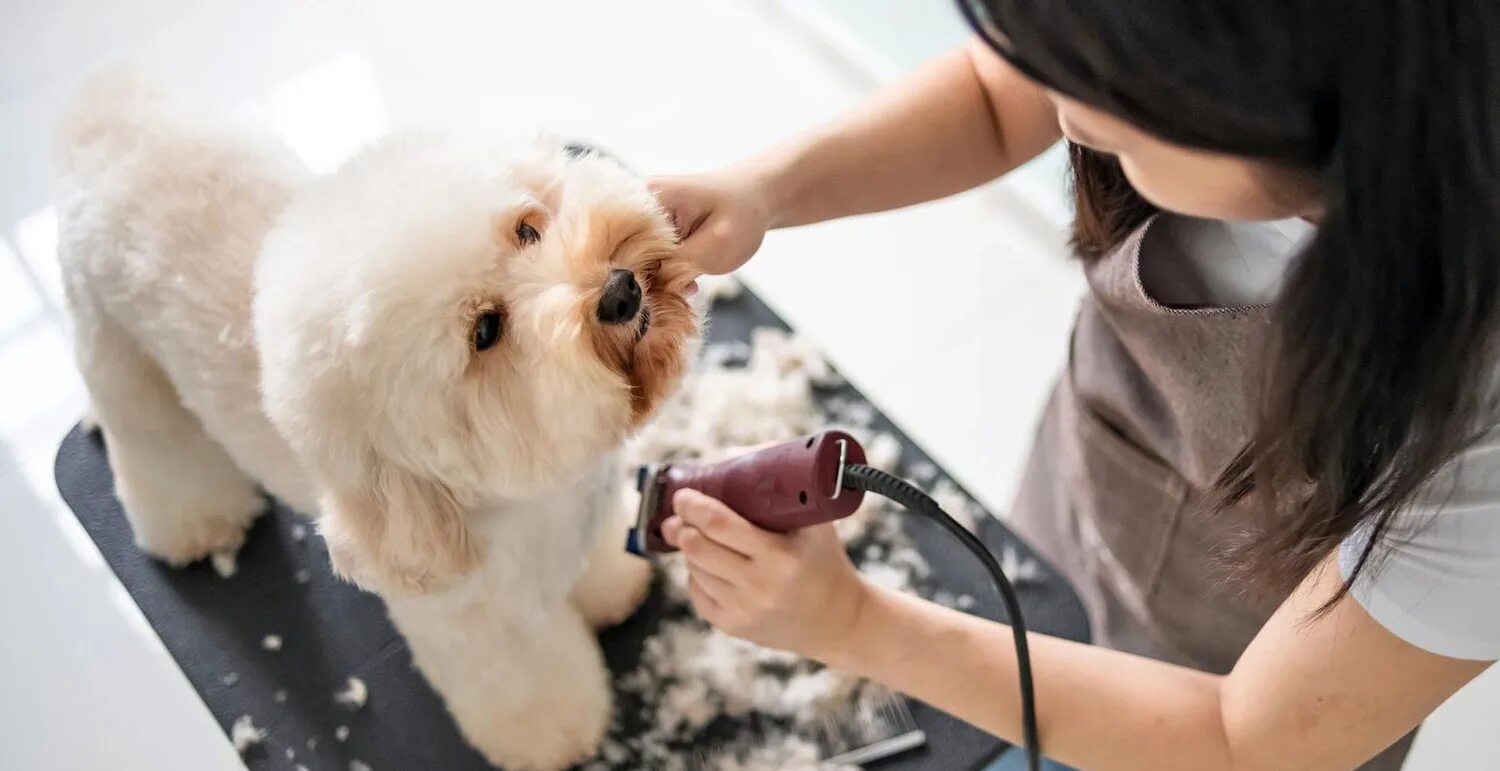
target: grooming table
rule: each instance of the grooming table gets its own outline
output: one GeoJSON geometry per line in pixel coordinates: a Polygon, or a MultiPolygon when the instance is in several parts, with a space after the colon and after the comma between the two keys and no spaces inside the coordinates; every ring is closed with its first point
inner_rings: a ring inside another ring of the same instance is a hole
{"type": "MultiPolygon", "coordinates": [[[[324,544],[303,519],[277,504],[256,522],[239,554],[237,574],[222,579],[206,561],[175,571],[139,553],[115,494],[104,448],[98,437],[76,427],[62,442],[54,467],[60,492],[226,733],[241,715],[251,715],[267,737],[243,755],[249,769],[346,771],[356,759],[376,771],[481,771],[492,768],[463,741],[439,699],[413,667],[406,645],[387,620],[381,600],[331,576],[324,544]],[[332,699],[352,675],[369,685],[369,703],[355,711],[332,699]],[[280,651],[264,650],[263,637],[281,636],[280,651]]],[[[911,714],[927,735],[926,747],[869,766],[880,770],[981,768],[1006,748],[1002,742],[914,700],[911,714]]],[[[944,590],[976,598],[975,612],[993,618],[1005,617],[993,589],[975,559],[936,525],[912,517],[906,529],[944,590]]],[[[1017,588],[1030,629],[1076,640],[1088,640],[1087,618],[1073,590],[1040,560],[1041,578],[1017,588]]],[[[644,639],[661,619],[666,603],[659,580],[643,608],[624,624],[600,635],[606,659],[616,675],[633,669],[644,639]]],[[[786,328],[779,318],[747,290],[735,299],[716,303],[707,333],[710,341],[749,340],[752,329],[763,326],[786,328]]],[[[981,538],[997,552],[1008,542],[1025,558],[1037,559],[997,519],[982,515],[981,538]]],[[[880,415],[874,425],[902,439],[904,468],[928,458],[880,415]]],[[[859,397],[847,385],[824,396],[859,397]]]]}

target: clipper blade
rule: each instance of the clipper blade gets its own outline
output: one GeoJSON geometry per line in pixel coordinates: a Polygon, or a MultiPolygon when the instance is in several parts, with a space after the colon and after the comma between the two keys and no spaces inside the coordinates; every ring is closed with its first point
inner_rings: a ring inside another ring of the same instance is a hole
{"type": "Polygon", "coordinates": [[[651,554],[649,534],[659,501],[661,467],[654,464],[648,464],[638,468],[636,486],[640,496],[635,525],[628,530],[625,546],[626,551],[637,556],[649,559],[651,554]]]}

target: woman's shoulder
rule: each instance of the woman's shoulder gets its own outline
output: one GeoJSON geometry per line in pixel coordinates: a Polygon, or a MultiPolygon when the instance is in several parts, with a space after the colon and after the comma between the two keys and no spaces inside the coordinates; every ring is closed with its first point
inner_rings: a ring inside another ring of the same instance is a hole
{"type": "MultiPolygon", "coordinates": [[[[1454,658],[1489,660],[1500,659],[1500,544],[1500,428],[1490,428],[1442,467],[1406,510],[1398,515],[1373,552],[1374,562],[1355,582],[1351,593],[1376,620],[1399,637],[1425,650],[1454,658]]],[[[1346,578],[1369,542],[1368,527],[1354,533],[1340,547],[1340,564],[1346,578]]]]}

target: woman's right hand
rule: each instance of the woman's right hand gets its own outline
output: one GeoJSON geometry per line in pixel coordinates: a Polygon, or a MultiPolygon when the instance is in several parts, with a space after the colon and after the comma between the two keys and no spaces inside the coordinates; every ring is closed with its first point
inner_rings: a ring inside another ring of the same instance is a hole
{"type": "Polygon", "coordinates": [[[682,246],[682,255],[691,261],[704,274],[726,274],[740,268],[755,254],[773,223],[773,210],[767,188],[759,176],[746,170],[732,168],[698,175],[658,177],[649,180],[648,184],[660,204],[671,216],[682,246]]]}

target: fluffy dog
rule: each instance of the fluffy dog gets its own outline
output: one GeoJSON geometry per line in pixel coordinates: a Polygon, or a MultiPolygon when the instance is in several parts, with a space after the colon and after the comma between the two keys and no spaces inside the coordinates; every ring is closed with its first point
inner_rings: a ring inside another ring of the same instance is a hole
{"type": "Polygon", "coordinates": [[[60,255],[76,327],[78,360],[112,461],[116,488],[141,549],[176,566],[237,546],[263,506],[260,489],[317,518],[337,573],[383,596],[420,669],[443,697],[465,736],[492,762],[513,769],[558,769],[591,754],[610,720],[610,689],[593,630],[633,613],[650,579],[646,565],[622,553],[624,512],[615,455],[623,440],[677,383],[698,324],[683,295],[694,276],[676,253],[672,228],[641,180],[611,160],[542,142],[506,149],[431,136],[396,137],[369,149],[329,176],[315,179],[276,141],[181,110],[131,81],[114,80],[91,85],[64,120],[61,147],[70,190],[63,205],[60,255]]]}

